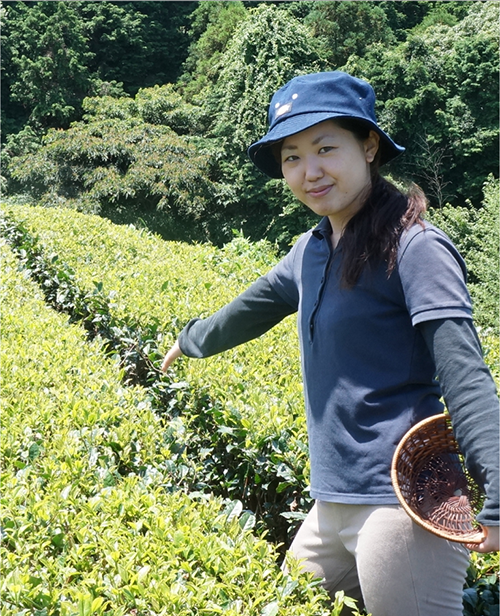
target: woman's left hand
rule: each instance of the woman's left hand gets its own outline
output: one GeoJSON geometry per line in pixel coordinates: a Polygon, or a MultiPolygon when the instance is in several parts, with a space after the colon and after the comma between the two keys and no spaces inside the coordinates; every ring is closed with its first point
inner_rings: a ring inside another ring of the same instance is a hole
{"type": "Polygon", "coordinates": [[[493,527],[484,527],[483,525],[482,529],[484,537],[482,543],[478,544],[466,544],[466,546],[472,551],[483,553],[499,551],[500,550],[499,541],[499,526],[493,527]]]}

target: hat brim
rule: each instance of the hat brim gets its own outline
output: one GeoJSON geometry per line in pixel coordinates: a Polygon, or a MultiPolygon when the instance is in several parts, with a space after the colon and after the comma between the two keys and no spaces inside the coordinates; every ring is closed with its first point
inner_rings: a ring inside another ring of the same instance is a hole
{"type": "Polygon", "coordinates": [[[314,112],[286,118],[277,124],[261,139],[250,146],[248,150],[248,154],[253,163],[262,171],[272,178],[283,178],[281,167],[272,150],[272,145],[290,136],[298,133],[324,121],[345,118],[356,120],[374,130],[380,137],[380,166],[384,165],[405,151],[404,147],[398,145],[376,124],[371,122],[365,118],[342,114],[336,114],[329,112],[314,112]]]}

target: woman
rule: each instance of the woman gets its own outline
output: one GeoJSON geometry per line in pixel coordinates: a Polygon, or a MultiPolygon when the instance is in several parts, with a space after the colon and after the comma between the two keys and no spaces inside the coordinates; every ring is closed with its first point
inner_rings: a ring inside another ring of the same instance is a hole
{"type": "Polygon", "coordinates": [[[269,132],[248,150],[254,164],[272,178],[283,177],[297,198],[322,218],[317,227],[303,235],[285,258],[235,300],[207,319],[192,319],[162,362],[165,371],[178,356],[208,357],[262,334],[289,314],[297,311],[311,462],[311,494],[316,502],[294,540],[290,552],[304,560],[304,568],[319,576],[332,597],[338,589],[362,601],[372,616],[459,616],[462,612],[462,591],[468,560],[467,547],[446,541],[413,524],[398,503],[390,481],[390,463],[397,444],[412,424],[442,411],[441,396],[445,398],[458,439],[472,474],[486,489],[487,499],[479,517],[485,540],[473,549],[488,551],[498,550],[498,403],[494,383],[482,359],[480,345],[472,323],[464,262],[446,235],[421,219],[427,202],[418,188],[405,196],[379,175],[379,167],[404,151],[378,126],[374,111],[375,96],[370,85],[341,71],[304,75],[291,80],[274,95],[269,108],[269,132]]]}

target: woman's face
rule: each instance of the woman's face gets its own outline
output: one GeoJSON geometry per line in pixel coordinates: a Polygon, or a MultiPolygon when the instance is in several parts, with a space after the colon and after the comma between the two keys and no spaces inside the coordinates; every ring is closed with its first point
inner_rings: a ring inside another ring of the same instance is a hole
{"type": "Polygon", "coordinates": [[[365,141],[361,141],[351,132],[342,128],[330,119],[301,132],[286,138],[281,146],[281,165],[284,178],[295,196],[316,214],[329,217],[334,233],[340,235],[347,222],[362,206],[371,186],[370,165],[378,149],[379,137],[375,131],[370,131],[369,136],[365,141]]]}

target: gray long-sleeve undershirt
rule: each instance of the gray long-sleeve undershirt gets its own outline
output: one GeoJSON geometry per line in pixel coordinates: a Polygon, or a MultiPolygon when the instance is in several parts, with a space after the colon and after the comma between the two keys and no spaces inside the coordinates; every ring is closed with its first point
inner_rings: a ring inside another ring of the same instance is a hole
{"type": "Polygon", "coordinates": [[[472,322],[468,319],[440,319],[422,323],[418,326],[433,357],[443,396],[451,417],[455,436],[461,449],[465,454],[466,464],[473,477],[486,489],[487,498],[483,509],[477,520],[484,525],[498,526],[499,522],[498,518],[499,496],[499,406],[495,385],[488,369],[483,360],[481,346],[472,322]]]}

